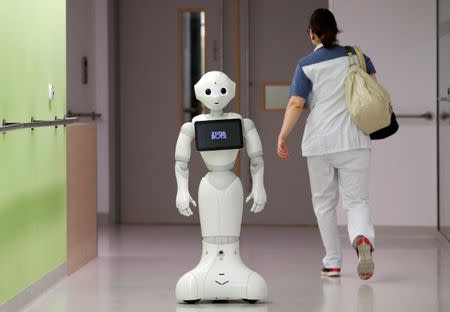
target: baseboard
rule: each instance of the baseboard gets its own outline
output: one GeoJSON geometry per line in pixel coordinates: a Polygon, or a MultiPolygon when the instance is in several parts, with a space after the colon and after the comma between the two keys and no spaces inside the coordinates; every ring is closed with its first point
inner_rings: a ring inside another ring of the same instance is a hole
{"type": "MultiPolygon", "coordinates": [[[[383,225],[379,226],[375,226],[375,232],[377,237],[381,237],[384,235],[392,236],[390,235],[402,236],[406,236],[410,238],[415,235],[422,236],[435,236],[438,232],[437,227],[431,226],[388,226],[383,225]]],[[[347,235],[347,225],[338,225],[340,235],[347,235]]]]}
{"type": "MultiPolygon", "coordinates": [[[[412,235],[416,234],[423,235],[433,235],[438,232],[437,227],[431,226],[407,226],[395,225],[391,226],[381,225],[375,225],[375,231],[381,234],[385,233],[389,235],[396,234],[412,235]]],[[[176,222],[122,222],[118,225],[123,226],[200,226],[200,223],[176,222]]],[[[247,223],[243,223],[241,227],[272,227],[301,228],[318,228],[317,224],[269,224],[247,223]]],[[[339,233],[343,234],[347,233],[347,225],[338,225],[339,233]]]]}
{"type": "Polygon", "coordinates": [[[103,213],[97,212],[97,224],[100,225],[109,225],[114,223],[111,221],[111,217],[109,213],[103,213]]]}
{"type": "Polygon", "coordinates": [[[450,241],[450,226],[441,226],[441,227],[440,231],[443,237],[449,241],[450,241]]]}
{"type": "Polygon", "coordinates": [[[42,278],[25,289],[13,298],[3,304],[0,305],[0,312],[17,311],[21,311],[25,307],[36,299],[40,296],[46,291],[58,282],[64,278],[67,274],[67,269],[66,262],[52,271],[48,273],[42,278]]]}

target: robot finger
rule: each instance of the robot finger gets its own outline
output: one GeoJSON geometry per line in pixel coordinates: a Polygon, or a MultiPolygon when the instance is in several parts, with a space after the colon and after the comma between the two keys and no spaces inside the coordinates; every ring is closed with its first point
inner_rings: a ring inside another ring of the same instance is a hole
{"type": "Polygon", "coordinates": [[[256,209],[255,212],[256,213],[257,213],[261,212],[264,208],[265,204],[258,204],[256,209]]]}
{"type": "Polygon", "coordinates": [[[246,202],[247,203],[253,198],[253,194],[251,192],[246,199],[245,203],[246,202]]]}
{"type": "Polygon", "coordinates": [[[250,211],[254,213],[256,213],[257,206],[258,205],[254,202],[252,207],[250,211]]]}
{"type": "Polygon", "coordinates": [[[195,207],[197,207],[197,205],[195,201],[191,196],[190,199],[190,203],[195,207]]]}
{"type": "Polygon", "coordinates": [[[185,210],[189,207],[189,203],[188,202],[186,203],[182,203],[180,207],[180,211],[184,211],[185,210]]]}
{"type": "Polygon", "coordinates": [[[179,213],[185,216],[186,216],[185,210],[183,209],[179,209],[179,213]]]}

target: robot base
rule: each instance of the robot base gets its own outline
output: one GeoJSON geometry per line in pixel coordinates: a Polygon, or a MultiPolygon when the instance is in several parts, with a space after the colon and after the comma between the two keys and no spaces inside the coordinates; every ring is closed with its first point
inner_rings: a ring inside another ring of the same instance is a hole
{"type": "Polygon", "coordinates": [[[202,257],[198,265],[191,271],[183,275],[179,280],[176,287],[176,296],[178,300],[188,303],[195,303],[201,300],[211,300],[215,301],[232,300],[244,300],[251,303],[266,299],[267,293],[267,286],[265,281],[261,276],[244,265],[240,259],[239,250],[239,242],[221,245],[203,242],[203,252],[202,257]]]}
{"type": "Polygon", "coordinates": [[[201,299],[196,299],[198,300],[184,300],[185,303],[190,304],[194,304],[198,303],[201,299]]]}

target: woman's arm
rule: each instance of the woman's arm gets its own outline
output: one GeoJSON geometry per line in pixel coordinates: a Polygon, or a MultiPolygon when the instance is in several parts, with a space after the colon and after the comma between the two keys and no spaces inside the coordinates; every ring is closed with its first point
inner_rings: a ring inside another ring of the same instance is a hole
{"type": "Polygon", "coordinates": [[[289,101],[285,112],[283,124],[278,137],[278,143],[277,152],[279,157],[284,160],[289,158],[288,148],[286,142],[287,138],[291,132],[299,118],[303,109],[305,103],[305,99],[299,96],[291,96],[289,101]]]}

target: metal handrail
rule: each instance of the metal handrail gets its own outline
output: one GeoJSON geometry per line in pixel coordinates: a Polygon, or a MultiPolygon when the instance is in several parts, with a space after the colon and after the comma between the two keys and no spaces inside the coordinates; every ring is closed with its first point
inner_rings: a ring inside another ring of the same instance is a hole
{"type": "Polygon", "coordinates": [[[79,118],[87,117],[92,118],[90,119],[95,120],[101,118],[102,115],[99,113],[93,112],[89,113],[85,113],[77,112],[68,111],[67,116],[70,117],[81,117],[79,118]]]}
{"type": "Polygon", "coordinates": [[[432,120],[433,118],[433,113],[429,112],[427,112],[423,114],[396,114],[397,119],[398,118],[407,119],[421,119],[432,120]]]}
{"type": "Polygon", "coordinates": [[[2,125],[0,128],[1,129],[5,132],[19,129],[23,128],[23,125],[21,123],[13,122],[8,122],[4,119],[3,118],[2,125]]]}
{"type": "Polygon", "coordinates": [[[56,116],[54,120],[39,120],[32,118],[30,122],[20,123],[22,122],[9,122],[3,118],[2,125],[0,128],[0,133],[4,133],[20,129],[29,129],[33,130],[33,128],[55,126],[53,127],[64,126],[79,121],[80,118],[76,117],[68,117],[64,116],[62,119],[58,119],[56,116]]]}

